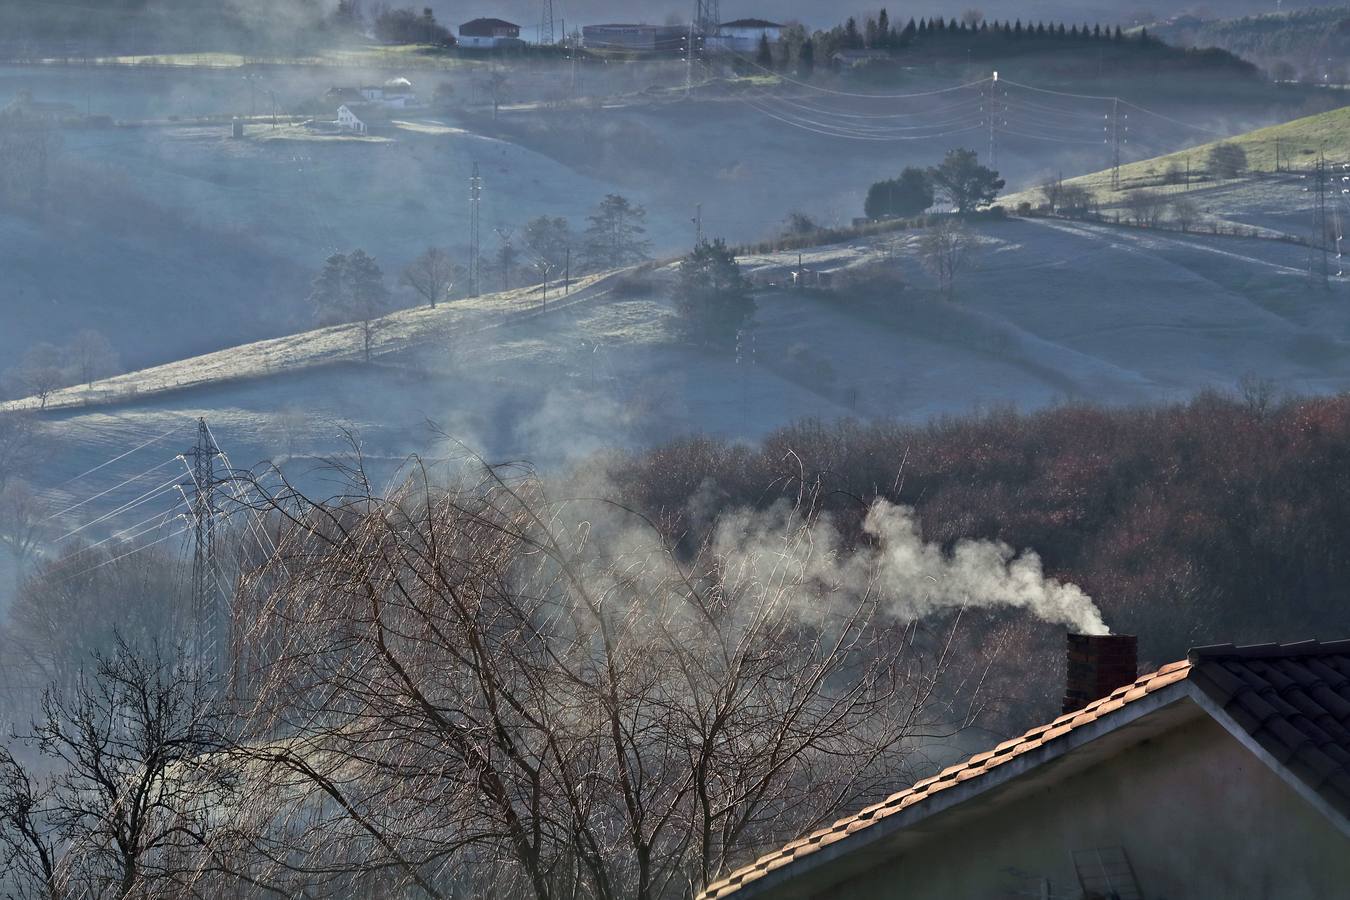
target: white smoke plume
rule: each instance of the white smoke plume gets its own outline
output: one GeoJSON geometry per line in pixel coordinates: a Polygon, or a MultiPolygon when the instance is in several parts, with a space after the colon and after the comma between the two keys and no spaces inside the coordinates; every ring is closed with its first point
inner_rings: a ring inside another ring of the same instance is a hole
{"type": "Polygon", "coordinates": [[[805,527],[786,506],[764,513],[743,511],[723,517],[715,533],[714,551],[732,578],[787,587],[809,603],[823,596],[860,597],[867,593],[880,597],[882,607],[905,622],[953,608],[1007,608],[1024,610],[1047,622],[1064,625],[1084,634],[1109,634],[1099,608],[1079,587],[1046,577],[1039,555],[1031,550],[1017,551],[1003,542],[964,540],[947,553],[939,544],[924,542],[915,510],[879,499],[871,507],[862,526],[872,543],[847,549],[832,522],[823,518],[805,527]]]}

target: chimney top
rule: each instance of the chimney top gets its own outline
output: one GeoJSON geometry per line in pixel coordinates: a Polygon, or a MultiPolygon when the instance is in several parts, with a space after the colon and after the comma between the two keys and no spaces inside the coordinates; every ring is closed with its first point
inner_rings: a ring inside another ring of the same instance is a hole
{"type": "Polygon", "coordinates": [[[1069,633],[1067,637],[1066,691],[1063,702],[1063,713],[1076,711],[1122,687],[1135,681],[1137,677],[1137,637],[1133,635],[1089,635],[1069,633]]]}

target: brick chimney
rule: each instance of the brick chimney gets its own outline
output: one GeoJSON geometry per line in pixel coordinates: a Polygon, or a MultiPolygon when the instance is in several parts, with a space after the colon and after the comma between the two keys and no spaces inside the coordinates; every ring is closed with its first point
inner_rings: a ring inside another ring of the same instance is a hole
{"type": "Polygon", "coordinates": [[[1073,712],[1109,694],[1117,688],[1131,683],[1137,679],[1137,637],[1132,635],[1086,635],[1069,633],[1067,637],[1067,658],[1066,691],[1063,703],[1063,713],[1073,712]]]}

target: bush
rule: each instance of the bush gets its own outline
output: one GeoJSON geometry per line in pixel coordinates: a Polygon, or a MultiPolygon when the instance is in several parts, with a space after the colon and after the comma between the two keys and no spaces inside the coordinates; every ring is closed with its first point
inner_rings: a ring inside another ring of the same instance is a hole
{"type": "Polygon", "coordinates": [[[1207,165],[1212,175],[1217,178],[1236,178],[1246,170],[1248,163],[1247,155],[1244,149],[1238,145],[1226,142],[1217,144],[1209,151],[1207,165]]]}

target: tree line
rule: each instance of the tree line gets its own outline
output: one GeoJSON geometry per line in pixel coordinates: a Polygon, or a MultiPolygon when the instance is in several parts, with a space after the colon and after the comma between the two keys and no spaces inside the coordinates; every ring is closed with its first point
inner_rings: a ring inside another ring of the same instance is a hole
{"type": "MultiPolygon", "coordinates": [[[[587,218],[587,227],[578,235],[565,217],[539,216],[529,221],[517,237],[516,230],[503,226],[496,228],[497,249],[476,262],[481,280],[478,291],[509,290],[514,285],[547,283],[576,275],[634,265],[649,259],[652,244],[646,236],[646,209],[621,195],[611,194],[602,199],[587,218]]],[[[352,323],[357,324],[363,358],[369,363],[379,333],[387,324],[385,317],[398,308],[397,300],[378,261],[362,249],[331,254],[313,282],[309,297],[315,323],[321,327],[352,323]]],[[[430,246],[399,271],[397,283],[430,308],[469,295],[469,260],[449,248],[430,246]]]]}

